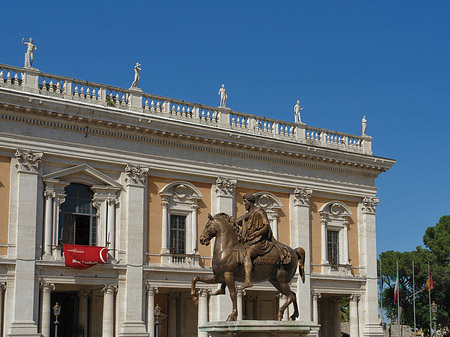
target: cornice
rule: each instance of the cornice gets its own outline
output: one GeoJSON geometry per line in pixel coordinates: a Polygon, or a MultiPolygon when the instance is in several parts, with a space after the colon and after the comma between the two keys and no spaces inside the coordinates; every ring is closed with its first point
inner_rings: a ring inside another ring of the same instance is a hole
{"type": "Polygon", "coordinates": [[[387,170],[394,164],[394,160],[367,155],[324,148],[316,146],[288,142],[284,140],[270,139],[261,136],[235,133],[207,125],[200,125],[173,118],[154,117],[149,115],[138,113],[131,113],[115,108],[94,106],[55,98],[43,97],[23,97],[32,94],[20,92],[7,92],[15,97],[17,101],[7,104],[2,94],[3,88],[0,88],[0,105],[6,111],[0,115],[0,119],[55,128],[65,129],[90,135],[104,136],[156,144],[250,159],[338,172],[343,173],[374,177],[387,170]]]}

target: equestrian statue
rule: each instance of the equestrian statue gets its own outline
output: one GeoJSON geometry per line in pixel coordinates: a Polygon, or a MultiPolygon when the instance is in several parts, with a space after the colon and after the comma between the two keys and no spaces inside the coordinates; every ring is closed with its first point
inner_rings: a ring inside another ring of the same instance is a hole
{"type": "Polygon", "coordinates": [[[260,207],[256,205],[256,199],[254,195],[248,193],[242,196],[247,213],[235,220],[230,216],[224,213],[220,213],[214,216],[208,215],[209,219],[200,237],[200,244],[208,246],[212,238],[216,238],[213,252],[212,265],[213,275],[197,276],[192,279],[191,295],[195,303],[198,304],[198,296],[196,292],[196,283],[199,281],[207,283],[221,283],[220,287],[213,295],[225,294],[225,288],[228,287],[233,307],[232,313],[228,316],[227,321],[235,321],[237,317],[237,301],[235,281],[243,281],[243,285],[239,289],[245,289],[253,286],[252,282],[258,282],[269,281],[278,291],[286,296],[286,302],[279,308],[277,318],[281,321],[285,309],[292,303],[294,307],[294,312],[290,317],[291,321],[299,317],[299,313],[295,293],[291,290],[289,285],[295,274],[298,265],[301,278],[304,284],[305,278],[304,272],[305,252],[303,248],[294,249],[279,242],[274,238],[266,212],[260,207]]]}

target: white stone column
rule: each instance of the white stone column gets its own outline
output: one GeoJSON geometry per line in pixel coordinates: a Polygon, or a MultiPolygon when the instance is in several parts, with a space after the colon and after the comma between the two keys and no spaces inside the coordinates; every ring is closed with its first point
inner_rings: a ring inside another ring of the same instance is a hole
{"type": "Polygon", "coordinates": [[[44,254],[43,256],[43,260],[53,260],[52,251],[52,240],[53,218],[53,202],[54,204],[53,198],[55,197],[55,193],[53,189],[47,187],[44,192],[45,204],[44,227],[44,245],[43,250],[44,254]]]}
{"type": "Polygon", "coordinates": [[[275,238],[276,239],[278,239],[278,214],[276,214],[273,219],[272,222],[272,231],[275,238]]]}
{"type": "Polygon", "coordinates": [[[15,205],[11,205],[10,209],[16,213],[13,217],[16,221],[11,225],[15,227],[16,236],[17,240],[16,245],[16,262],[14,280],[14,307],[7,309],[12,311],[12,321],[8,329],[8,336],[39,336],[37,329],[38,313],[38,283],[35,276],[36,244],[36,224],[38,212],[37,206],[38,202],[39,167],[43,154],[30,151],[17,150],[15,155],[16,159],[12,161],[17,169],[17,175],[12,179],[16,179],[17,192],[17,200],[15,200],[15,205]]]}
{"type": "MultiPolygon", "coordinates": [[[[0,283],[0,336],[4,336],[4,316],[5,318],[4,311],[4,304],[3,306],[4,300],[4,295],[6,288],[6,283],[0,283]]],[[[6,300],[5,301],[6,303],[6,300]]]]}
{"type": "Polygon", "coordinates": [[[146,287],[147,289],[147,331],[149,335],[149,337],[155,337],[155,296],[158,292],[158,288],[154,287],[149,284],[148,283],[146,287]]]}
{"type": "Polygon", "coordinates": [[[344,254],[343,259],[343,264],[349,264],[349,254],[348,235],[348,226],[349,222],[348,221],[344,221],[342,222],[343,228],[343,250],[344,254]]]}
{"type": "Polygon", "coordinates": [[[148,336],[147,330],[144,321],[144,306],[145,302],[143,278],[143,267],[145,263],[145,237],[147,218],[146,184],[148,168],[143,168],[139,166],[128,165],[125,170],[125,187],[121,204],[123,206],[124,222],[123,226],[124,244],[126,251],[125,261],[122,263],[126,264],[125,286],[124,293],[125,297],[124,302],[120,304],[125,315],[120,331],[119,336],[148,336]]]}
{"type": "Polygon", "coordinates": [[[364,336],[382,336],[383,332],[382,328],[379,324],[378,319],[378,289],[377,262],[376,239],[376,208],[380,199],[369,196],[363,198],[363,200],[360,206],[362,222],[360,224],[359,228],[362,232],[360,237],[364,242],[366,249],[366,253],[363,257],[361,264],[366,268],[366,280],[365,295],[362,300],[366,303],[361,303],[364,308],[364,317],[359,318],[364,322],[364,336]]]}
{"type": "Polygon", "coordinates": [[[310,205],[310,199],[312,194],[312,190],[306,187],[300,186],[295,189],[291,197],[293,200],[293,214],[291,222],[291,244],[293,248],[302,247],[305,251],[305,261],[304,265],[305,275],[305,283],[303,283],[299,274],[297,280],[297,302],[300,315],[298,320],[305,321],[310,321],[313,319],[312,314],[311,281],[311,223],[310,218],[311,214],[310,205]]]}
{"type": "Polygon", "coordinates": [[[116,212],[116,207],[118,200],[116,195],[109,193],[107,200],[107,238],[108,250],[115,259],[117,257],[116,252],[116,228],[115,224],[116,212]]]}
{"type": "Polygon", "coordinates": [[[51,293],[55,288],[54,284],[42,282],[44,283],[41,283],[42,295],[41,319],[41,332],[44,337],[50,337],[51,329],[51,313],[52,309],[51,298],[51,293]]]}
{"type": "Polygon", "coordinates": [[[313,296],[313,321],[315,324],[319,324],[319,319],[318,302],[321,296],[321,294],[319,293],[314,293],[313,296]]]}
{"type": "Polygon", "coordinates": [[[161,254],[167,254],[169,253],[168,244],[168,209],[169,201],[167,197],[163,196],[163,199],[161,204],[162,206],[162,225],[161,250],[161,254]]]}
{"type": "Polygon", "coordinates": [[[175,294],[171,293],[168,297],[169,298],[168,309],[168,337],[177,337],[177,299],[179,298],[179,294],[175,294]]]}
{"type": "MultiPolygon", "coordinates": [[[[199,292],[198,316],[198,326],[200,326],[205,325],[208,321],[208,298],[211,292],[211,290],[207,289],[200,289],[199,292]]],[[[208,333],[206,332],[202,332],[198,331],[198,337],[208,337],[208,333]]]]}
{"type": "Polygon", "coordinates": [[[328,263],[327,250],[327,230],[326,226],[327,224],[327,220],[325,219],[321,219],[321,264],[323,265],[328,263]]]}
{"type": "Polygon", "coordinates": [[[89,335],[88,330],[88,299],[91,295],[90,291],[84,289],[79,292],[79,326],[83,328],[84,330],[84,336],[88,336],[89,335]]]}
{"type": "Polygon", "coordinates": [[[103,314],[102,333],[102,337],[114,337],[114,302],[115,292],[117,291],[117,287],[113,285],[105,285],[103,289],[104,295],[103,314]]]}
{"type": "Polygon", "coordinates": [[[94,192],[93,201],[93,206],[96,208],[98,221],[97,226],[97,236],[96,245],[106,247],[107,245],[107,197],[108,199],[106,188],[95,186],[91,188],[94,192]]]}
{"type": "Polygon", "coordinates": [[[245,295],[245,290],[237,290],[237,307],[238,311],[237,320],[243,320],[243,298],[245,295]]]}
{"type": "Polygon", "coordinates": [[[358,302],[361,296],[357,295],[351,295],[349,299],[350,299],[349,305],[350,315],[350,337],[359,337],[358,314],[358,302]]]}
{"type": "MultiPolygon", "coordinates": [[[[223,212],[230,215],[235,216],[235,188],[237,180],[224,177],[218,177],[212,191],[212,211],[214,214],[223,212]]],[[[227,295],[223,296],[211,296],[209,306],[209,317],[210,321],[225,321],[232,310],[232,302],[228,294],[228,289],[227,291],[227,295]]],[[[213,253],[213,241],[211,244],[211,257],[213,253]]]]}
{"type": "Polygon", "coordinates": [[[191,218],[192,216],[192,222],[191,220],[192,226],[192,237],[191,235],[192,241],[192,245],[191,243],[192,250],[192,254],[193,254],[197,253],[197,249],[198,249],[197,245],[198,239],[198,230],[197,211],[198,206],[195,199],[195,205],[194,203],[191,207],[192,211],[191,218]]]}

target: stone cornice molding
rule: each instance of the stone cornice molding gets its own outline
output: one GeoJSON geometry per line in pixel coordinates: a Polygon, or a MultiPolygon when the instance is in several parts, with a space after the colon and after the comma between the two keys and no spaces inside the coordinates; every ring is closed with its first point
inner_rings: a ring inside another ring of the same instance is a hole
{"type": "Polygon", "coordinates": [[[372,197],[370,196],[365,196],[362,202],[362,210],[363,214],[376,214],[376,206],[377,206],[379,202],[379,198],[372,197]]]}
{"type": "Polygon", "coordinates": [[[216,192],[218,196],[234,196],[235,189],[237,182],[237,180],[223,177],[218,177],[216,180],[216,192]]]}
{"type": "Polygon", "coordinates": [[[43,153],[39,152],[35,152],[31,150],[25,150],[17,149],[15,155],[18,162],[17,167],[19,172],[30,173],[35,173],[35,174],[39,172],[39,168],[43,157],[43,153]]]}
{"type": "Polygon", "coordinates": [[[130,164],[126,166],[125,171],[126,175],[125,182],[129,185],[141,186],[141,187],[145,186],[147,175],[149,168],[142,167],[139,165],[134,165],[130,164]]]}
{"type": "Polygon", "coordinates": [[[308,189],[307,187],[300,186],[295,188],[294,193],[294,206],[309,206],[310,204],[310,199],[312,195],[312,189],[308,189]]]}
{"type": "MultiPolygon", "coordinates": [[[[163,142],[172,146],[190,147],[192,141],[203,143],[203,147],[219,146],[223,151],[232,152],[230,148],[241,148],[246,150],[270,153],[284,159],[289,158],[305,160],[309,161],[313,160],[327,165],[319,165],[324,169],[330,168],[330,164],[338,164],[342,169],[334,166],[332,170],[347,171],[351,168],[356,168],[370,171],[366,175],[375,176],[391,167],[395,162],[394,160],[335,149],[328,149],[304,144],[294,143],[284,140],[270,139],[270,144],[275,145],[268,148],[264,146],[251,146],[243,144],[242,140],[255,138],[255,135],[240,135],[234,130],[214,130],[215,134],[220,132],[222,136],[228,135],[228,140],[213,139],[203,136],[199,136],[198,128],[204,128],[206,125],[190,125],[195,135],[184,134],[186,128],[181,125],[180,131],[166,131],[148,127],[153,117],[145,117],[141,114],[127,115],[129,122],[125,123],[102,119],[103,116],[110,118],[108,111],[99,111],[99,117],[92,117],[92,108],[86,108],[85,117],[75,115],[81,113],[79,105],[75,106],[78,112],[69,113],[66,108],[60,112],[47,111],[41,105],[38,110],[35,106],[22,107],[5,104],[7,108],[18,110],[26,114],[46,115],[46,121],[38,120],[35,124],[57,127],[82,132],[88,134],[103,135],[157,143],[161,143],[161,140],[148,139],[152,137],[133,136],[129,133],[153,135],[160,135],[168,140],[163,142]],[[169,141],[174,138],[186,139],[189,142],[175,141],[169,141]],[[274,149],[280,146],[293,148],[290,150],[274,149]],[[60,120],[61,123],[48,121],[49,117],[60,120]],[[68,128],[67,123],[73,126],[68,128]],[[299,150],[304,153],[295,153],[299,150]],[[85,126],[88,121],[89,127],[85,126]],[[224,148],[223,144],[229,145],[224,148]]],[[[22,117],[17,115],[11,116],[0,115],[0,119],[12,119],[29,123],[35,123],[31,119],[22,117]]],[[[183,123],[177,120],[164,121],[160,120],[154,120],[158,124],[169,123],[183,123]]],[[[102,110],[102,106],[95,109],[102,110]]],[[[23,103],[26,105],[31,103],[23,103]]]]}

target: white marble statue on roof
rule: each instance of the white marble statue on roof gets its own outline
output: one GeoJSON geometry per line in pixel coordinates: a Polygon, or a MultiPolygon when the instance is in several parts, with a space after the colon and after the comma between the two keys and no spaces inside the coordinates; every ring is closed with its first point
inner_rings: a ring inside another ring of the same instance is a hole
{"type": "Polygon", "coordinates": [[[220,103],[219,107],[221,107],[225,108],[226,106],[226,102],[228,97],[223,83],[221,87],[219,90],[218,95],[220,95],[220,103]]]}
{"type": "Polygon", "coordinates": [[[37,48],[33,43],[33,39],[31,38],[30,37],[29,42],[24,42],[24,38],[22,38],[22,43],[23,45],[27,45],[27,50],[25,54],[25,58],[24,67],[31,68],[32,66],[34,57],[33,54],[37,49],[37,48]]]}
{"type": "Polygon", "coordinates": [[[140,68],[141,64],[137,62],[135,66],[134,67],[134,73],[135,71],[134,77],[134,81],[132,83],[131,87],[133,88],[137,88],[140,78],[140,72],[142,69],[140,68]]]}
{"type": "Polygon", "coordinates": [[[363,116],[362,121],[362,134],[363,136],[366,135],[367,123],[366,116],[363,116]]]}
{"type": "Polygon", "coordinates": [[[301,118],[300,112],[304,109],[300,107],[300,100],[297,100],[297,102],[295,106],[294,107],[295,119],[295,123],[302,123],[301,118]]]}

